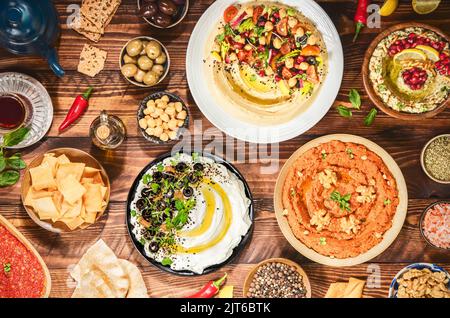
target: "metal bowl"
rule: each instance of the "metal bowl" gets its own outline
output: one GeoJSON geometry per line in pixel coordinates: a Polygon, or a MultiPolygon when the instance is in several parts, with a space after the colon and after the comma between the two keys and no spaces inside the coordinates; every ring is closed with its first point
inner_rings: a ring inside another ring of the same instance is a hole
{"type": "MultiPolygon", "coordinates": [[[[173,23],[166,27],[163,27],[156,24],[147,18],[143,17],[144,20],[150,25],[156,28],[163,29],[171,28],[179,24],[185,17],[186,16],[189,9],[189,0],[186,0],[186,1],[182,10],[178,13],[177,14],[178,19],[173,23]]],[[[137,0],[137,3],[138,11],[140,11],[141,5],[141,1],[143,0],[137,0]]]]}
{"type": "Polygon", "coordinates": [[[446,137],[450,138],[450,134],[442,134],[434,137],[427,142],[423,148],[421,152],[420,161],[421,166],[426,175],[432,180],[438,183],[445,184],[450,184],[450,179],[449,181],[445,181],[437,179],[430,174],[427,170],[425,166],[425,163],[424,158],[426,149],[427,149],[432,142],[438,138],[442,137],[446,137]]]}
{"type": "Polygon", "coordinates": [[[448,249],[447,248],[439,247],[433,244],[428,238],[425,234],[423,230],[423,225],[424,219],[429,210],[430,209],[436,205],[441,204],[450,204],[450,201],[448,200],[442,200],[433,203],[427,206],[422,213],[419,222],[419,226],[420,232],[424,240],[431,246],[437,249],[444,251],[448,251],[448,249]]]}

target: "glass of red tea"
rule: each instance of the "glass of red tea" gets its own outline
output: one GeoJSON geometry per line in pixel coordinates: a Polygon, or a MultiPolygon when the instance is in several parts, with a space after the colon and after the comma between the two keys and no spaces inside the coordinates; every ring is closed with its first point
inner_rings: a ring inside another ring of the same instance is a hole
{"type": "Polygon", "coordinates": [[[32,105],[30,101],[22,95],[13,93],[0,93],[0,134],[4,134],[17,129],[22,126],[27,126],[31,122],[32,116],[32,105]]]}

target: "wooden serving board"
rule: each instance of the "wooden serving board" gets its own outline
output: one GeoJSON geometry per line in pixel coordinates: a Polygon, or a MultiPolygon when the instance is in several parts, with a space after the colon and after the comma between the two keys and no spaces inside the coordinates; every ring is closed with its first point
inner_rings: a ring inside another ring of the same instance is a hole
{"type": "Polygon", "coordinates": [[[51,288],[51,277],[47,266],[44,261],[40,255],[29,241],[24,237],[22,233],[13,226],[7,219],[0,215],[0,225],[5,226],[7,230],[19,240],[29,251],[33,253],[33,254],[38,260],[43,269],[45,277],[45,289],[42,298],[48,298],[50,294],[51,288]]]}

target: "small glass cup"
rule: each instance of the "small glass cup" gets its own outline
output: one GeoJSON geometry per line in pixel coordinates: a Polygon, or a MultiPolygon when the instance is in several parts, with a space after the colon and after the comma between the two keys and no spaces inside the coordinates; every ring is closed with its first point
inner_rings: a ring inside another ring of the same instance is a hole
{"type": "Polygon", "coordinates": [[[24,96],[20,94],[5,92],[0,92],[0,135],[3,135],[15,130],[23,126],[27,127],[31,124],[33,116],[33,110],[32,103],[24,96]]]}

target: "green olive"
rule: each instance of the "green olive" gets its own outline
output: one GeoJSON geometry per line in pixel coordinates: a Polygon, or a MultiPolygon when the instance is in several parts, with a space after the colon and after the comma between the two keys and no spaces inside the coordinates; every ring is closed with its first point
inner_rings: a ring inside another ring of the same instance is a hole
{"type": "Polygon", "coordinates": [[[155,63],[158,64],[164,64],[166,62],[167,58],[166,54],[163,52],[161,52],[159,56],[155,59],[155,63]]]}
{"type": "Polygon", "coordinates": [[[132,57],[127,54],[125,54],[123,58],[124,65],[125,64],[135,64],[137,63],[137,59],[134,57],[132,57]]]}
{"type": "Polygon", "coordinates": [[[140,56],[137,62],[139,68],[142,70],[146,71],[151,69],[153,65],[153,60],[151,60],[148,56],[142,55],[144,56],[140,56]]]}
{"type": "Polygon", "coordinates": [[[153,65],[153,66],[151,70],[152,71],[157,74],[159,75],[157,76],[162,76],[163,72],[164,74],[165,69],[163,65],[160,65],[157,64],[153,65]]]}
{"type": "Polygon", "coordinates": [[[159,76],[155,73],[152,71],[150,71],[146,73],[143,78],[143,82],[147,85],[151,86],[155,85],[158,81],[159,80],[159,76]]]}
{"type": "Polygon", "coordinates": [[[146,52],[149,58],[154,59],[156,59],[161,53],[161,47],[159,43],[155,41],[150,41],[147,45],[145,49],[146,49],[146,52]]]}
{"type": "Polygon", "coordinates": [[[134,76],[134,79],[138,82],[143,82],[143,79],[146,73],[142,70],[140,69],[139,68],[137,72],[134,76]]]}
{"type": "Polygon", "coordinates": [[[121,67],[121,72],[124,76],[128,78],[132,77],[137,73],[138,69],[136,65],[134,64],[126,64],[121,67]]]}
{"type": "Polygon", "coordinates": [[[141,52],[143,47],[142,42],[141,40],[133,40],[129,42],[126,48],[128,55],[132,57],[139,55],[141,52]]]}

